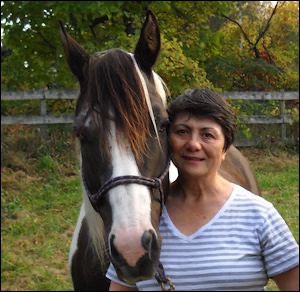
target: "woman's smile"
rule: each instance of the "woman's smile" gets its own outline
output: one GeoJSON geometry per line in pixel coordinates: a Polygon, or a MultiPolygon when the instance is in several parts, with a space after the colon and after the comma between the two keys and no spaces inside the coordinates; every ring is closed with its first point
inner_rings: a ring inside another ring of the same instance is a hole
{"type": "Polygon", "coordinates": [[[187,155],[182,155],[182,158],[188,163],[198,164],[206,160],[205,159],[205,158],[193,156],[187,155]]]}

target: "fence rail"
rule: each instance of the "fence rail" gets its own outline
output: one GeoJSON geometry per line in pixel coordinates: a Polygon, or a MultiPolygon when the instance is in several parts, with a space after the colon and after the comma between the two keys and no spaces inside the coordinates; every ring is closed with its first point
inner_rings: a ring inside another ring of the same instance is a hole
{"type": "MultiPolygon", "coordinates": [[[[69,100],[76,99],[78,95],[78,91],[74,90],[38,90],[34,91],[21,92],[1,91],[1,100],[40,100],[40,115],[36,116],[26,116],[22,115],[18,116],[1,116],[1,125],[24,124],[60,124],[73,123],[74,119],[74,115],[65,115],[55,116],[47,113],[47,100],[53,99],[64,100],[69,100]]],[[[280,115],[276,117],[258,115],[254,115],[246,117],[241,117],[242,121],[247,124],[281,124],[281,139],[286,141],[286,124],[291,123],[293,118],[286,114],[286,101],[295,100],[299,100],[299,92],[297,91],[288,92],[284,91],[272,92],[238,92],[235,91],[231,92],[223,92],[222,94],[225,98],[233,100],[280,100],[280,115]]]]}

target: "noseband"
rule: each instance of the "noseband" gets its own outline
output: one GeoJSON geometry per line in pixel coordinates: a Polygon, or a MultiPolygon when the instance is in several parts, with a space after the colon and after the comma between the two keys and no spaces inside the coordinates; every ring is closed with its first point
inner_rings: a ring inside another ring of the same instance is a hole
{"type": "Polygon", "coordinates": [[[93,207],[95,211],[99,213],[99,202],[102,197],[106,193],[110,190],[120,185],[133,184],[137,184],[146,186],[154,189],[158,189],[160,193],[160,197],[161,211],[162,213],[162,209],[164,202],[164,193],[162,187],[162,182],[169,170],[170,160],[168,160],[166,168],[160,176],[155,178],[149,178],[144,176],[140,176],[128,175],[115,177],[110,179],[103,184],[97,192],[93,194],[89,192],[86,182],[83,176],[83,182],[86,192],[93,207]]]}

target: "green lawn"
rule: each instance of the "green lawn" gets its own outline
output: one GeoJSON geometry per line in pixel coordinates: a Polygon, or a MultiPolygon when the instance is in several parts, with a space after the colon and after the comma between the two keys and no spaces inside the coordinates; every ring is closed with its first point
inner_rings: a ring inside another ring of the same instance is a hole
{"type": "MultiPolygon", "coordinates": [[[[22,135],[17,138],[10,132],[4,131],[1,144],[1,180],[2,184],[1,191],[1,290],[64,291],[72,289],[67,267],[68,253],[74,227],[78,216],[81,199],[81,188],[78,175],[78,163],[76,158],[74,141],[70,139],[60,139],[55,137],[55,127],[50,140],[39,144],[36,140],[36,135],[29,132],[23,134],[27,136],[26,140],[22,135]]],[[[241,151],[249,158],[253,168],[256,172],[263,196],[274,204],[289,225],[295,237],[299,243],[299,222],[298,179],[299,175],[298,166],[299,161],[298,154],[289,154],[283,151],[279,151],[275,153],[256,149],[245,149],[241,151]]],[[[268,285],[269,290],[276,291],[276,285],[268,285]]]]}
{"type": "MultiPolygon", "coordinates": [[[[271,202],[283,217],[290,228],[297,242],[299,243],[299,154],[290,154],[285,151],[278,151],[271,152],[267,150],[261,151],[263,150],[253,149],[249,150],[245,149],[240,151],[248,158],[255,173],[264,198],[271,202]]],[[[268,291],[280,291],[275,283],[270,279],[267,288],[268,291]]]]}

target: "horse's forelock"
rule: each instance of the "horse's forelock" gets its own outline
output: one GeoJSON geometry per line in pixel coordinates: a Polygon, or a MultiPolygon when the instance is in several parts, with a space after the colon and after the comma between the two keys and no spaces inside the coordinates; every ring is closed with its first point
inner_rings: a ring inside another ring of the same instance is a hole
{"type": "MultiPolygon", "coordinates": [[[[98,120],[96,120],[101,136],[107,136],[109,127],[108,123],[110,118],[115,120],[117,128],[122,128],[118,133],[124,133],[124,136],[119,136],[120,144],[125,135],[127,138],[134,154],[139,160],[146,149],[146,142],[147,134],[150,130],[149,114],[144,91],[141,81],[136,71],[132,60],[129,54],[117,49],[109,51],[107,54],[93,56],[90,60],[89,73],[88,95],[87,99],[91,106],[97,108],[100,114],[97,115],[98,120]],[[110,116],[111,113],[113,117],[110,116]]],[[[101,141],[108,141],[108,139],[104,139],[101,141]]]]}

